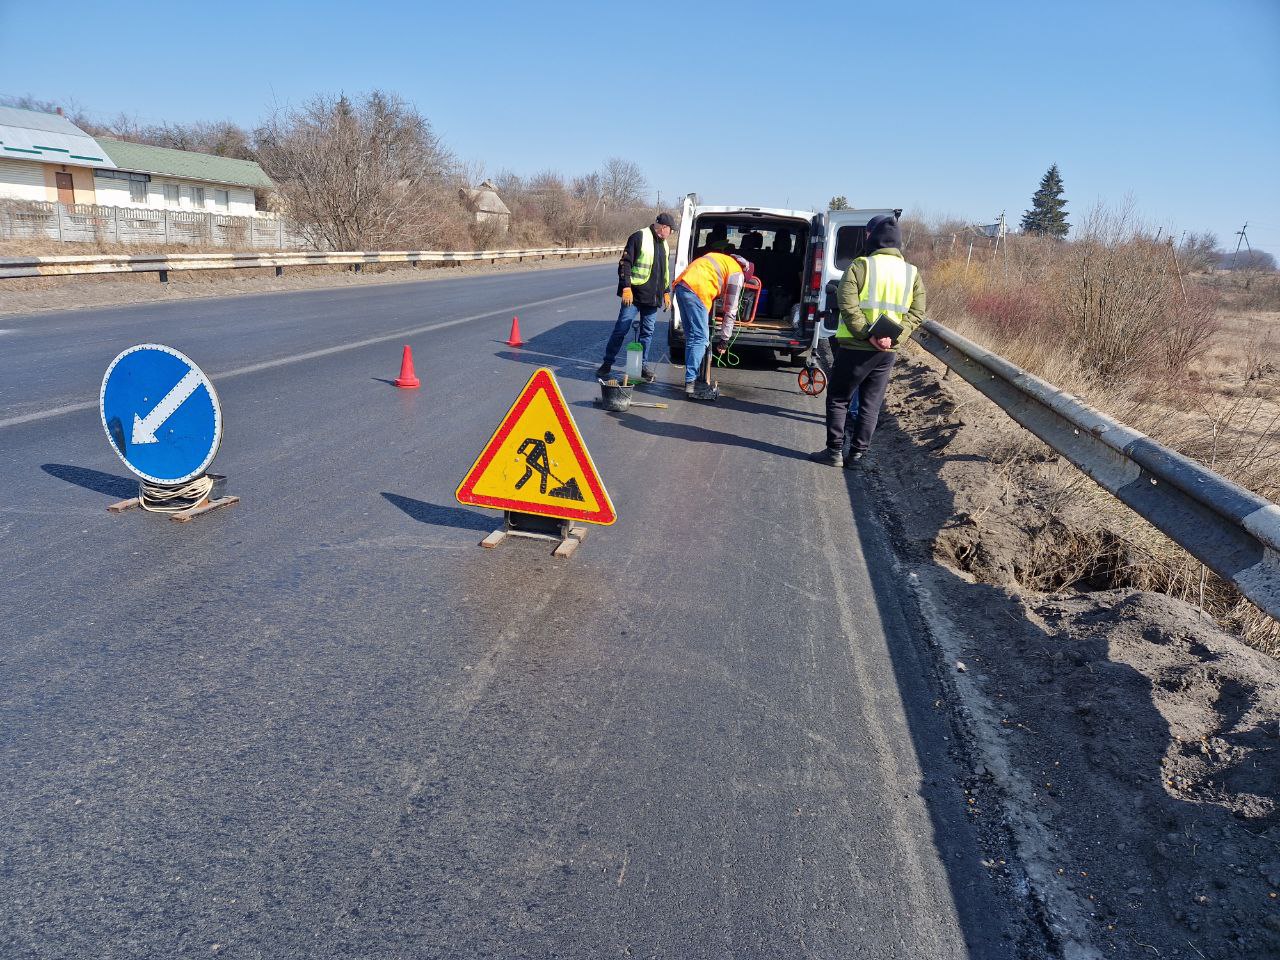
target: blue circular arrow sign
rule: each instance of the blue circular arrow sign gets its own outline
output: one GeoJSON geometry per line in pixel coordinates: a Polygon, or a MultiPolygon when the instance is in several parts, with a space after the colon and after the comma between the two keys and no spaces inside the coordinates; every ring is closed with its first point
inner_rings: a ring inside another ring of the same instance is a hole
{"type": "Polygon", "coordinates": [[[203,474],[217,452],[222,437],[222,420],[218,398],[211,382],[193,362],[174,348],[156,344],[143,344],[126,349],[112,361],[103,379],[100,397],[100,415],[111,444],[126,466],[141,478],[160,485],[179,485],[203,474]]]}

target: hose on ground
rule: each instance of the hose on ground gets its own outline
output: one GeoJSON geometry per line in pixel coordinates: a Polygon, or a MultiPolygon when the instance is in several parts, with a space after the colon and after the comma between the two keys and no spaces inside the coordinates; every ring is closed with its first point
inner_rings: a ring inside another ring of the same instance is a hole
{"type": "Polygon", "coordinates": [[[143,509],[159,513],[175,513],[195,507],[207,499],[213,487],[214,479],[206,474],[181,485],[175,486],[161,486],[144,480],[139,483],[139,502],[143,509]]]}

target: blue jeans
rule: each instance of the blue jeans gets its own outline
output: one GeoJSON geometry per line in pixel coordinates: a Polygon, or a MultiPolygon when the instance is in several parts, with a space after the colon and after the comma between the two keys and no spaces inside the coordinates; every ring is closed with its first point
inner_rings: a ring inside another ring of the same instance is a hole
{"type": "Polygon", "coordinates": [[[640,326],[638,339],[642,349],[642,363],[647,363],[648,349],[655,329],[658,306],[639,305],[634,303],[630,305],[622,304],[615,326],[607,344],[602,366],[612,366],[630,329],[638,317],[640,326]]]}
{"type": "Polygon", "coordinates": [[[675,298],[679,306],[685,338],[685,384],[694,382],[699,378],[709,339],[708,311],[691,289],[682,283],[675,286],[675,298]]]}

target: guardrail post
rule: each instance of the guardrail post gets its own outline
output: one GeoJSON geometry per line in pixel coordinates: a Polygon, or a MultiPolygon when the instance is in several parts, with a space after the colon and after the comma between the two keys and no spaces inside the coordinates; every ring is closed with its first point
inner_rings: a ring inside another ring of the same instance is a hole
{"type": "Polygon", "coordinates": [[[277,265],[275,268],[275,276],[279,277],[283,276],[284,269],[283,266],[277,265]]]}
{"type": "Polygon", "coordinates": [[[159,281],[163,283],[168,283],[168,270],[162,269],[158,271],[159,281]]]}

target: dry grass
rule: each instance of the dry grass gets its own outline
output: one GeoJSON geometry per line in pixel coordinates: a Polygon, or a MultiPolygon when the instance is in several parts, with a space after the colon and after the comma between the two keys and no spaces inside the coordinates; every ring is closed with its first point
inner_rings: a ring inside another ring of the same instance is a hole
{"type": "MultiPolygon", "coordinates": [[[[1100,215],[1091,222],[1080,242],[1062,244],[1030,238],[1011,238],[1007,252],[967,260],[964,248],[936,258],[928,273],[931,315],[1012,361],[1271,501],[1280,500],[1280,275],[1183,275],[1171,249],[1123,217],[1100,215]]],[[[1024,584],[1037,589],[1132,587],[1163,592],[1196,603],[1254,646],[1280,657],[1280,625],[1241,597],[1233,587],[1205,571],[1200,563],[1069,465],[1036,468],[1035,494],[1044,527],[1031,532],[1033,547],[1019,574],[1024,584]]],[[[1000,466],[1043,459],[1035,448],[1013,440],[995,445],[1000,466]]]]}

